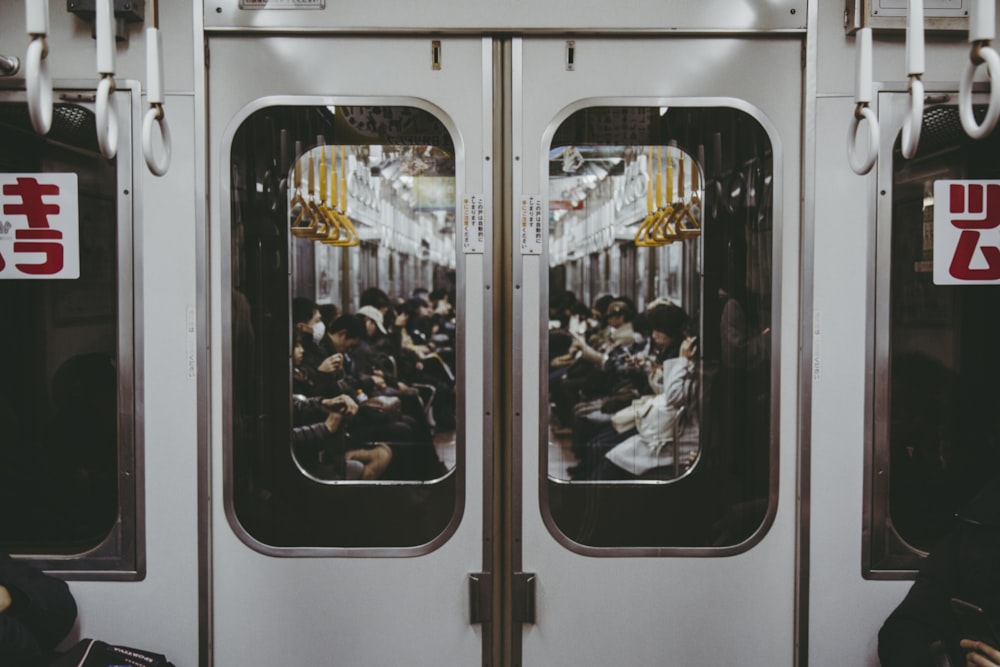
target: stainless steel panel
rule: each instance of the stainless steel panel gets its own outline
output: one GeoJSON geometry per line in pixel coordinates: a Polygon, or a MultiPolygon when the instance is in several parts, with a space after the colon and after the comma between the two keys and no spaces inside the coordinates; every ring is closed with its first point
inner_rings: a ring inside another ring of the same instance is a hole
{"type": "Polygon", "coordinates": [[[206,30],[384,31],[388,30],[410,32],[428,30],[474,32],[486,30],[609,32],[625,31],[654,32],[760,32],[805,30],[807,0],[703,0],[699,2],[684,0],[624,0],[614,5],[613,21],[609,21],[608,5],[604,2],[564,0],[536,3],[505,0],[496,2],[452,0],[431,4],[395,0],[374,4],[361,0],[345,0],[307,8],[289,9],[287,0],[259,8],[240,8],[239,3],[208,0],[204,5],[206,30]]]}

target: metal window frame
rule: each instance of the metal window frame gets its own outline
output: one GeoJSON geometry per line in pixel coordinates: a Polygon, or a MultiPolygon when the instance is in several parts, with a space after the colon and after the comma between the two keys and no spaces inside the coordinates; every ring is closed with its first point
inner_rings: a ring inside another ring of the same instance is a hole
{"type": "MultiPolygon", "coordinates": [[[[465,419],[464,401],[457,402],[456,455],[455,468],[443,477],[430,483],[441,481],[451,474],[456,475],[456,495],[452,517],[442,532],[424,544],[408,547],[278,547],[261,542],[246,530],[237,517],[234,504],[233,439],[232,408],[233,404],[232,303],[225,299],[221,305],[222,361],[223,457],[222,466],[224,512],[231,529],[238,539],[255,551],[266,555],[284,557],[412,557],[431,553],[446,543],[457,530],[465,510],[466,480],[464,423],[465,419]]],[[[451,135],[455,150],[456,174],[456,192],[464,192],[466,158],[462,135],[444,110],[423,99],[405,96],[322,96],[307,94],[303,95],[268,95],[256,98],[242,108],[228,121],[220,143],[219,170],[220,201],[224,203],[219,212],[221,228],[221,248],[232,248],[232,210],[226,203],[230,202],[233,188],[230,166],[230,159],[233,141],[243,122],[255,113],[272,106],[408,106],[433,114],[451,135]]],[[[467,297],[465,287],[465,254],[456,246],[456,286],[458,302],[463,303],[467,297]]],[[[221,253],[220,269],[223,295],[232,291],[232,253],[221,253]]],[[[464,358],[467,325],[464,312],[458,311],[456,349],[458,358],[464,358]]],[[[342,485],[423,485],[429,482],[347,482],[342,485]]],[[[456,392],[460,397],[466,392],[467,374],[459,370],[456,374],[456,392]]],[[[478,389],[486,392],[493,380],[485,374],[478,389]]]]}
{"type": "MultiPolygon", "coordinates": [[[[555,540],[571,552],[597,557],[714,557],[734,555],[748,551],[764,539],[774,522],[778,509],[780,452],[780,354],[782,335],[780,317],[772,317],[769,463],[772,474],[768,496],[768,506],[761,523],[750,537],[738,544],[724,547],[663,547],[637,546],[595,547],[578,543],[563,533],[556,524],[548,505],[548,447],[539,447],[538,481],[542,520],[555,540]]],[[[693,96],[686,97],[597,97],[580,99],[564,107],[549,123],[540,139],[540,154],[545,161],[558,127],[575,112],[591,107],[724,108],[745,113],[759,124],[771,144],[774,180],[772,198],[773,237],[771,250],[773,259],[782,257],[783,184],[779,175],[783,173],[784,155],[778,129],[763,111],[747,101],[738,98],[693,96]]],[[[547,314],[540,311],[538,315],[540,347],[539,368],[547,367],[547,314]]],[[[782,265],[777,261],[772,270],[772,303],[781,303],[782,265]]],[[[613,484],[601,482],[602,486],[668,485],[677,480],[639,480],[613,484]]],[[[535,434],[536,442],[547,442],[548,419],[539,419],[539,432],[535,434]]],[[[522,255],[516,255],[514,279],[519,284],[523,283],[522,255]]],[[[548,374],[542,373],[539,382],[540,396],[549,396],[548,374]]],[[[542,263],[547,266],[549,234],[543,234],[542,263]]],[[[547,271],[542,271],[540,289],[544,295],[549,291],[547,271]]],[[[518,368],[523,367],[521,347],[515,348],[515,361],[518,368]]],[[[515,390],[515,405],[522,404],[522,392],[519,385],[515,390]]],[[[517,308],[523,312],[521,293],[516,293],[515,298],[517,308]]],[[[515,449],[522,452],[524,444],[523,439],[515,443],[515,449]]],[[[548,206],[546,201],[543,208],[544,220],[548,220],[548,206]]],[[[544,163],[540,172],[547,181],[548,173],[544,163]]],[[[540,308],[545,309],[548,300],[540,299],[540,308]]],[[[515,65],[515,78],[521,71],[515,65]]]]}
{"type": "MultiPolygon", "coordinates": [[[[143,309],[142,260],[142,200],[134,168],[142,163],[140,143],[133,141],[134,129],[141,126],[141,87],[139,81],[119,80],[113,98],[119,120],[119,148],[116,159],[117,263],[117,307],[118,493],[119,515],[114,527],[100,545],[79,554],[63,555],[37,553],[24,556],[35,565],[65,580],[95,580],[136,581],[144,579],[146,571],[145,526],[143,326],[140,315],[143,309]]],[[[54,96],[59,102],[79,105],[94,110],[93,81],[55,79],[53,83],[54,96]]],[[[0,102],[26,102],[22,81],[0,81],[0,102]]]]}

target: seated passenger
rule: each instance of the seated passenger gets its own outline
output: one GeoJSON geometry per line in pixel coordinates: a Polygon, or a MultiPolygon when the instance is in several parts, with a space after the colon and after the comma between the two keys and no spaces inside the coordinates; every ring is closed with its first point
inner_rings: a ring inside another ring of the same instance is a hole
{"type": "Polygon", "coordinates": [[[684,466],[697,454],[699,443],[697,412],[697,378],[694,360],[697,349],[696,337],[685,338],[681,345],[679,356],[664,361],[657,376],[651,383],[656,393],[642,397],[614,415],[612,423],[618,432],[634,432],[607,452],[594,474],[595,479],[626,479],[642,476],[659,469],[672,476],[671,468],[684,466]]]}
{"type": "Polygon", "coordinates": [[[659,375],[664,361],[678,355],[689,317],[682,309],[674,305],[657,305],[636,318],[639,327],[648,339],[630,346],[620,346],[611,354],[607,365],[609,393],[595,400],[578,403],[574,408],[573,435],[573,451],[581,461],[580,465],[571,468],[570,473],[576,478],[587,477],[609,449],[631,435],[631,431],[616,431],[612,426],[612,415],[642,396],[657,393],[661,388],[659,375]]]}
{"type": "Polygon", "coordinates": [[[1000,489],[1000,478],[995,478],[957,515],[957,526],[930,553],[906,597],[887,619],[878,634],[878,654],[882,667],[937,667],[941,665],[991,667],[1000,667],[1000,648],[997,635],[1000,628],[1000,489]],[[954,609],[953,597],[982,608],[985,612],[985,624],[992,624],[994,638],[972,637],[973,631],[954,609]]]}
{"type": "Polygon", "coordinates": [[[428,397],[432,402],[433,418],[438,430],[447,431],[454,429],[455,425],[456,400],[454,391],[455,379],[454,373],[444,359],[434,352],[432,344],[428,342],[421,342],[423,334],[420,326],[412,327],[414,319],[420,320],[422,312],[430,309],[422,301],[411,299],[402,305],[398,311],[393,334],[398,335],[399,356],[398,361],[399,378],[408,384],[419,388],[426,387],[430,389],[428,397]]]}
{"type": "Polygon", "coordinates": [[[314,369],[326,358],[320,346],[324,339],[325,325],[318,305],[310,299],[303,297],[295,297],[292,302],[292,326],[303,333],[304,357],[304,367],[314,369]]]}
{"type": "MultiPolygon", "coordinates": [[[[634,310],[627,300],[620,298],[611,302],[606,313],[607,327],[587,340],[575,336],[566,357],[571,364],[564,374],[550,386],[550,395],[555,406],[554,415],[563,429],[562,434],[571,434],[573,407],[582,400],[592,400],[608,394],[610,379],[606,366],[612,351],[635,343],[635,332],[632,325],[634,310]]],[[[552,362],[558,365],[563,359],[558,358],[552,362]]]]}
{"type": "Polygon", "coordinates": [[[357,409],[350,414],[349,433],[355,443],[388,443],[393,451],[393,460],[385,475],[387,479],[433,479],[443,474],[443,469],[433,445],[432,435],[423,415],[413,416],[404,413],[402,397],[389,395],[376,379],[385,380],[374,374],[368,346],[361,345],[366,328],[362,317],[351,314],[343,315],[326,327],[327,351],[332,353],[319,367],[319,371],[329,377],[326,391],[320,391],[321,397],[345,394],[356,399],[357,409]]]}
{"type": "Polygon", "coordinates": [[[45,574],[26,563],[12,558],[6,554],[0,553],[0,664],[15,667],[31,667],[49,664],[55,646],[65,638],[72,628],[77,616],[76,604],[65,582],[45,574]]]}
{"type": "Polygon", "coordinates": [[[292,432],[292,452],[296,462],[310,474],[323,479],[350,479],[347,461],[358,461],[364,466],[358,477],[367,481],[380,479],[392,460],[392,449],[384,443],[371,443],[359,442],[347,432],[346,425],[358,411],[358,405],[347,394],[332,398],[306,398],[296,395],[293,399],[294,426],[292,432]]]}

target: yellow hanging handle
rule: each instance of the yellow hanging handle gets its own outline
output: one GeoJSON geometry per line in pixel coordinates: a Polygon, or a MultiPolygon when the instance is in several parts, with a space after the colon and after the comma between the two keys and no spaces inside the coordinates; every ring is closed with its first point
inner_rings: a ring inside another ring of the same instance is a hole
{"type": "Polygon", "coordinates": [[[319,199],[322,206],[327,190],[327,169],[325,155],[325,147],[321,147],[319,169],[319,199]]]}
{"type": "Polygon", "coordinates": [[[654,212],[654,193],[652,185],[652,168],[653,164],[652,157],[652,147],[650,146],[648,150],[647,169],[646,168],[647,176],[647,214],[654,212]]]}
{"type": "Polygon", "coordinates": [[[339,203],[339,187],[338,176],[336,147],[333,147],[331,153],[332,176],[331,183],[331,191],[330,206],[336,211],[339,203]]]}
{"type": "MultiPolygon", "coordinates": [[[[318,204],[315,187],[316,179],[316,165],[313,152],[310,150],[307,166],[309,173],[307,179],[307,203],[312,216],[309,227],[308,237],[314,239],[321,238],[324,232],[325,222],[325,217],[322,210],[318,204]]],[[[322,196],[322,190],[319,195],[322,196]]]]}
{"type": "MultiPolygon", "coordinates": [[[[678,237],[682,239],[694,238],[700,235],[700,225],[695,215],[695,211],[700,211],[700,201],[697,195],[697,176],[698,166],[696,162],[691,163],[692,197],[690,202],[684,205],[682,210],[678,212],[676,219],[678,237]]],[[[684,175],[684,159],[682,155],[680,166],[681,170],[679,176],[681,186],[683,189],[684,175]]],[[[685,196],[682,190],[681,199],[685,196]]]]}
{"type": "Polygon", "coordinates": [[[340,209],[346,218],[348,206],[348,198],[347,179],[348,163],[345,156],[345,148],[342,144],[340,148],[341,164],[340,197],[340,209]]]}
{"type": "Polygon", "coordinates": [[[683,154],[679,157],[678,172],[678,201],[684,204],[685,196],[685,160],[683,154]]]}
{"type": "Polygon", "coordinates": [[[673,168],[672,161],[670,158],[669,149],[668,149],[666,173],[666,200],[665,204],[672,204],[674,200],[673,177],[673,168]]]}
{"type": "Polygon", "coordinates": [[[332,217],[336,220],[336,233],[332,232],[324,242],[331,246],[343,247],[356,246],[360,244],[360,236],[346,212],[348,203],[347,175],[348,163],[345,155],[346,151],[345,146],[340,145],[340,171],[338,179],[336,148],[332,149],[331,163],[334,169],[330,188],[331,200],[335,205],[339,198],[340,207],[332,212],[332,217]]]}
{"type": "Polygon", "coordinates": [[[658,245],[667,245],[676,240],[673,221],[675,214],[676,208],[673,204],[674,200],[674,178],[672,161],[669,146],[667,150],[666,170],[665,203],[657,219],[657,223],[651,231],[651,239],[658,245]]]}
{"type": "Polygon", "coordinates": [[[308,231],[308,226],[305,222],[305,218],[308,208],[308,206],[302,195],[302,177],[301,162],[298,156],[295,161],[293,172],[293,195],[288,209],[291,213],[297,205],[299,207],[299,211],[291,226],[291,233],[296,236],[304,236],[308,231]]]}
{"type": "Polygon", "coordinates": [[[657,209],[661,209],[665,207],[665,204],[662,199],[663,187],[662,156],[662,147],[657,147],[656,183],[656,191],[655,195],[656,199],[656,205],[657,209]]]}

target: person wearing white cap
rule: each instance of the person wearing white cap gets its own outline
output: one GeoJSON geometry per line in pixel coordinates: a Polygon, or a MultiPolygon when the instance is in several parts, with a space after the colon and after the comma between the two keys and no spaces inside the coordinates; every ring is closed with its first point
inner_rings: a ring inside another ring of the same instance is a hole
{"type": "Polygon", "coordinates": [[[369,339],[374,337],[376,329],[383,334],[388,334],[384,325],[382,312],[369,304],[358,309],[357,314],[365,318],[364,319],[367,331],[367,336],[369,339]]]}

